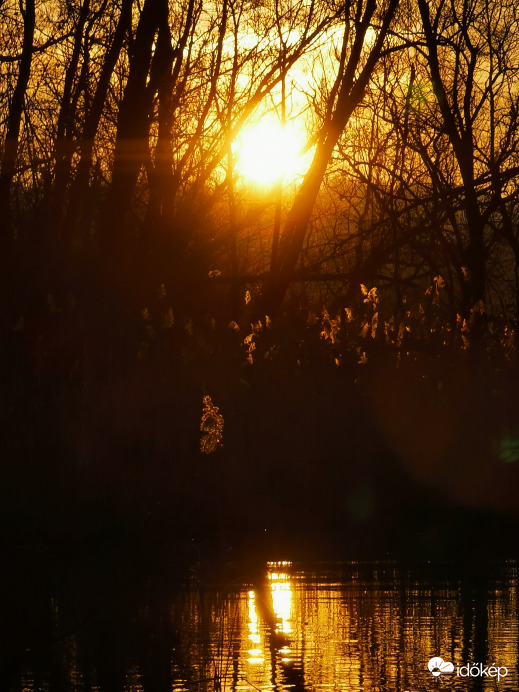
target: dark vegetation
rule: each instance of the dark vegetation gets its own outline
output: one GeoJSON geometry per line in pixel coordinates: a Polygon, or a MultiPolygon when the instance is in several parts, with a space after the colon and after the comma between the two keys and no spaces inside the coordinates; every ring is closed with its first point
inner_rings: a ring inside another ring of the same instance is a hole
{"type": "Polygon", "coordinates": [[[517,526],[519,450],[517,319],[519,313],[518,120],[519,15],[515,3],[473,0],[447,4],[404,1],[329,3],[223,1],[210,8],[197,0],[170,5],[164,0],[8,2],[0,2],[0,56],[1,362],[2,537],[12,550],[68,551],[110,540],[175,541],[202,553],[230,549],[303,552],[313,545],[343,556],[404,551],[443,552],[466,540],[467,549],[480,542],[507,553],[517,526]],[[314,156],[303,181],[258,191],[239,179],[232,143],[248,118],[270,107],[283,122],[304,117],[314,156]]]}

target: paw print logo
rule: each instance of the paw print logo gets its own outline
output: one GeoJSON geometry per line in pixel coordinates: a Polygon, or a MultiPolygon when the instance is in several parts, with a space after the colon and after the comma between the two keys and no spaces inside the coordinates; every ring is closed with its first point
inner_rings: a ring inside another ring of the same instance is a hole
{"type": "Polygon", "coordinates": [[[436,677],[440,676],[443,673],[450,673],[454,671],[454,666],[452,662],[445,662],[442,658],[438,657],[434,657],[429,660],[428,664],[428,668],[431,673],[436,677]]]}

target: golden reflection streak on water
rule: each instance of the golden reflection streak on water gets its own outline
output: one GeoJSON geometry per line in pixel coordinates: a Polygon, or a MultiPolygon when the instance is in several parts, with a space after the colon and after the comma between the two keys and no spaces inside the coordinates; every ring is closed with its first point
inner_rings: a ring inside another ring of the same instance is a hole
{"type": "Polygon", "coordinates": [[[335,584],[316,584],[314,588],[306,590],[304,594],[304,608],[303,661],[305,672],[305,680],[318,681],[320,688],[336,685],[339,690],[359,691],[360,661],[354,650],[358,635],[358,615],[355,608],[349,606],[335,584]]]}
{"type": "Polygon", "coordinates": [[[291,584],[288,573],[272,573],[268,576],[270,577],[273,607],[274,613],[277,618],[281,620],[281,624],[274,630],[278,633],[288,634],[292,633],[291,619],[292,615],[292,600],[293,596],[291,584]]]}
{"type": "Polygon", "coordinates": [[[259,631],[258,616],[256,611],[255,594],[251,589],[248,593],[248,629],[249,631],[248,638],[253,645],[257,645],[248,649],[248,656],[247,661],[252,664],[261,664],[264,660],[263,651],[260,646],[261,642],[261,636],[259,631]]]}

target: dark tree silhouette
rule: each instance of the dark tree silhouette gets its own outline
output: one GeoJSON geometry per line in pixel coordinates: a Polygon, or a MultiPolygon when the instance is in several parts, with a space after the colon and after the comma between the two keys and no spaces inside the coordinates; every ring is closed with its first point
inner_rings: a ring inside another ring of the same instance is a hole
{"type": "Polygon", "coordinates": [[[24,106],[25,93],[29,82],[33,50],[33,40],[35,28],[35,0],[27,0],[24,7],[20,2],[20,9],[23,19],[23,35],[22,52],[18,59],[19,63],[18,75],[10,103],[7,119],[7,128],[0,167],[0,207],[3,211],[3,229],[2,236],[4,257],[9,255],[12,239],[10,194],[16,172],[19,138],[24,106]]]}
{"type": "Polygon", "coordinates": [[[286,291],[292,279],[293,272],[302,249],[309,220],[327,167],[335,147],[350,117],[360,102],[381,52],[385,39],[398,4],[398,0],[392,0],[383,11],[383,20],[374,44],[370,49],[364,63],[361,63],[367,32],[377,7],[376,0],[368,0],[365,5],[360,1],[353,7],[352,17],[346,15],[345,20],[347,27],[344,38],[345,45],[349,40],[350,24],[354,31],[354,36],[348,58],[344,61],[344,48],[339,67],[339,73],[330,97],[327,116],[319,134],[316,151],[311,165],[303,181],[288,215],[280,240],[277,262],[264,285],[260,311],[262,315],[276,316],[286,291]]]}

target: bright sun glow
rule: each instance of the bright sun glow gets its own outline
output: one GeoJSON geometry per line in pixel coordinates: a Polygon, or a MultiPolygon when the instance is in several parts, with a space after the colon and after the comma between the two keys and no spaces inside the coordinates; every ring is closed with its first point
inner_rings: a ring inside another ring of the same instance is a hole
{"type": "Polygon", "coordinates": [[[237,171],[244,178],[253,183],[263,186],[271,185],[281,180],[289,182],[303,174],[308,166],[310,153],[302,154],[305,141],[304,133],[293,122],[289,122],[283,127],[275,116],[266,115],[258,123],[245,127],[238,137],[233,148],[237,159],[237,171]]]}

